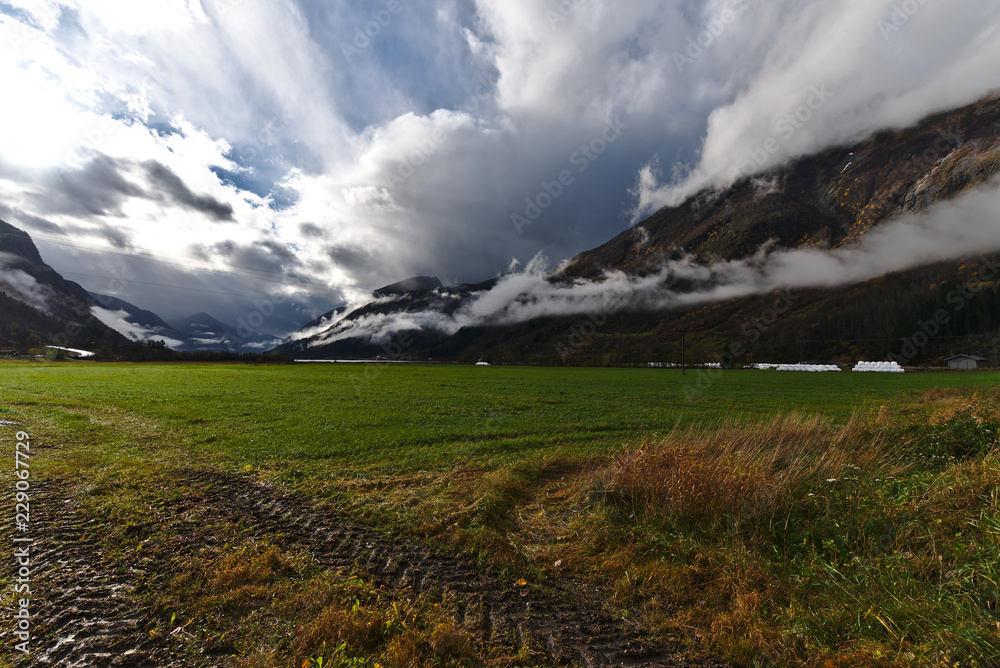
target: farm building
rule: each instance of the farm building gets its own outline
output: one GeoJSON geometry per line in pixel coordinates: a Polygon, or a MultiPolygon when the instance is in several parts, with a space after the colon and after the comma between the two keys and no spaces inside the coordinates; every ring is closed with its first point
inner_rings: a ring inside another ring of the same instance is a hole
{"type": "Polygon", "coordinates": [[[0,355],[12,355],[15,351],[15,347],[13,346],[0,345],[0,355]]]}
{"type": "Polygon", "coordinates": [[[945,359],[950,370],[970,370],[983,369],[988,367],[988,362],[985,358],[973,355],[968,355],[962,354],[945,359]]]}

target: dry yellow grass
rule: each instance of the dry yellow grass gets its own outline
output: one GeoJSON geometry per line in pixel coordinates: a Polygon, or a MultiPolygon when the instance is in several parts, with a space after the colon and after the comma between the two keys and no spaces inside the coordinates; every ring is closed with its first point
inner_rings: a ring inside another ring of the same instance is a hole
{"type": "Polygon", "coordinates": [[[638,448],[622,452],[605,473],[604,480],[608,490],[627,499],[637,511],[654,513],[673,520],[702,525],[721,520],[742,522],[781,516],[802,492],[821,481],[839,478],[851,469],[882,470],[889,476],[905,467],[892,455],[899,447],[884,430],[872,429],[882,415],[871,418],[856,416],[843,426],[833,427],[821,418],[791,415],[749,425],[733,421],[708,429],[699,427],[677,428],[663,437],[642,443],[638,448]]]}

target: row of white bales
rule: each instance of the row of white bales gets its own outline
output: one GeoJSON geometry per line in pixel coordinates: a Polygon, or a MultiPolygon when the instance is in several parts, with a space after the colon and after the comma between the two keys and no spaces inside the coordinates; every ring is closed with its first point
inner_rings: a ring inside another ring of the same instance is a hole
{"type": "MultiPolygon", "coordinates": [[[[772,364],[763,363],[751,365],[751,369],[766,370],[810,372],[839,372],[843,370],[836,365],[816,364],[772,364]]],[[[852,372],[899,373],[905,373],[904,369],[895,361],[877,362],[860,361],[852,368],[852,372]]],[[[651,368],[678,368],[681,366],[673,363],[651,362],[647,364],[651,368]]],[[[721,369],[721,363],[708,363],[703,365],[692,365],[706,368],[721,369]]]]}
{"type": "MultiPolygon", "coordinates": [[[[779,371],[822,372],[840,372],[841,368],[835,365],[817,364],[758,364],[753,366],[758,369],[775,369],[779,371]]],[[[905,373],[904,369],[895,361],[886,361],[876,362],[860,361],[852,368],[852,372],[895,373],[905,373]]]]}

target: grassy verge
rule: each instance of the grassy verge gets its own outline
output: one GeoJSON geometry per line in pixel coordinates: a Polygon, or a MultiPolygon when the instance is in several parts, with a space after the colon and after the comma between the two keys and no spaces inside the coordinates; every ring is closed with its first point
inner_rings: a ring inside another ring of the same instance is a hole
{"type": "Polygon", "coordinates": [[[625,447],[614,458],[541,459],[487,472],[464,466],[442,476],[372,479],[338,488],[332,500],[371,521],[392,522],[537,579],[573,573],[609,586],[615,594],[609,603],[624,615],[634,615],[672,639],[710,647],[738,665],[869,666],[992,666],[1000,652],[1000,456],[995,435],[1000,427],[1000,393],[929,392],[909,410],[867,409],[840,425],[817,417],[780,416],[761,422],[726,421],[712,426],[687,427],[625,447]]]}
{"type": "Polygon", "coordinates": [[[660,601],[650,615],[668,630],[692,630],[738,663],[768,662],[827,666],[892,665],[991,665],[1000,654],[1000,618],[997,607],[1000,576],[1000,454],[995,446],[1000,417],[995,393],[988,397],[962,398],[932,414],[928,427],[880,413],[859,416],[838,428],[815,419],[783,418],[748,426],[724,424],[710,431],[683,431],[624,453],[598,477],[607,493],[596,528],[608,544],[600,556],[600,571],[614,578],[624,602],[660,601]]]}
{"type": "MultiPolygon", "coordinates": [[[[15,430],[29,430],[33,445],[32,480],[53,482],[80,501],[80,511],[89,520],[86,533],[99,536],[108,568],[139,574],[135,594],[153,616],[150,640],[180,639],[187,648],[188,665],[243,668],[425,666],[546,666],[528,650],[493,646],[454,622],[455,601],[432,589],[414,595],[377,588],[362,570],[324,568],[304,546],[287,544],[280,532],[266,533],[239,516],[204,503],[200,489],[185,482],[183,474],[191,469],[233,470],[223,458],[200,447],[171,425],[114,407],[49,396],[21,396],[5,403],[0,414],[8,423],[2,436],[6,447],[15,430]]],[[[0,666],[19,657],[0,651],[0,666]]],[[[10,591],[10,573],[3,573],[0,585],[10,591]]],[[[5,541],[3,560],[12,561],[9,541],[5,541]]],[[[86,580],[75,584],[86,593],[86,580]]]]}
{"type": "Polygon", "coordinates": [[[307,551],[282,546],[281,536],[255,534],[236,517],[219,517],[174,475],[185,467],[246,471],[368,522],[469,556],[535,582],[562,575],[590,579],[609,588],[608,606],[694,648],[708,648],[741,665],[861,666],[988,665],[1000,652],[1000,451],[1000,396],[988,375],[891,378],[725,373],[702,399],[687,403],[675,375],[635,372],[505,370],[484,379],[482,369],[421,367],[385,370],[366,386],[353,383],[354,369],[22,365],[5,378],[0,418],[31,427],[35,442],[52,446],[48,456],[39,455],[35,475],[71,481],[116,564],[152,573],[141,594],[161,622],[155,633],[181,635],[244,666],[376,665],[533,665],[537,657],[510,655],[453,625],[448,599],[394,596],[374,588],[361,572],[332,572],[313,563],[307,551]],[[751,409],[732,415],[733,402],[751,409]]]}

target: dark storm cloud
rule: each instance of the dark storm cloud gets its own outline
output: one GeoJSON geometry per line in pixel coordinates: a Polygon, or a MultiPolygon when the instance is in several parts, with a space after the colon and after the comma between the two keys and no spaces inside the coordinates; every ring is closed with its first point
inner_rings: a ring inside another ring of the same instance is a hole
{"type": "Polygon", "coordinates": [[[33,193],[31,197],[39,211],[49,214],[60,214],[83,218],[92,218],[104,216],[121,216],[121,205],[130,197],[147,198],[147,194],[141,187],[125,177],[122,173],[128,171],[131,161],[114,159],[102,154],[94,154],[79,170],[61,167],[50,170],[43,176],[44,189],[33,193]]]}
{"type": "Polygon", "coordinates": [[[149,161],[143,164],[148,177],[155,188],[172,201],[193,210],[204,213],[217,221],[235,222],[233,207],[210,196],[204,195],[195,195],[181,178],[168,167],[157,161],[149,161]]]}
{"type": "Polygon", "coordinates": [[[65,234],[63,228],[56,224],[43,218],[29,214],[19,209],[0,203],[0,219],[13,224],[18,223],[27,228],[32,232],[39,232],[49,234],[65,234]]]}
{"type": "Polygon", "coordinates": [[[303,236],[311,238],[321,238],[325,236],[324,230],[319,226],[313,223],[307,222],[299,223],[299,231],[303,236]]]}
{"type": "Polygon", "coordinates": [[[288,273],[291,269],[300,265],[300,260],[290,249],[280,243],[264,240],[245,245],[232,241],[220,242],[211,247],[211,251],[224,257],[232,265],[239,268],[276,275],[276,281],[278,276],[288,273]]]}
{"type": "MultiPolygon", "coordinates": [[[[106,223],[101,223],[96,231],[96,233],[114,247],[119,248],[126,248],[132,246],[131,237],[126,230],[118,228],[106,223]]],[[[91,229],[91,233],[95,232],[91,229]]]]}
{"type": "Polygon", "coordinates": [[[129,229],[117,227],[103,220],[97,219],[84,224],[72,221],[66,223],[61,226],[61,233],[71,240],[79,240],[95,238],[101,239],[113,247],[121,249],[133,247],[132,237],[129,229]]]}
{"type": "Polygon", "coordinates": [[[333,245],[326,247],[325,251],[326,255],[332,260],[337,267],[352,273],[366,270],[372,265],[375,258],[374,254],[370,251],[366,249],[344,245],[333,245]]]}

